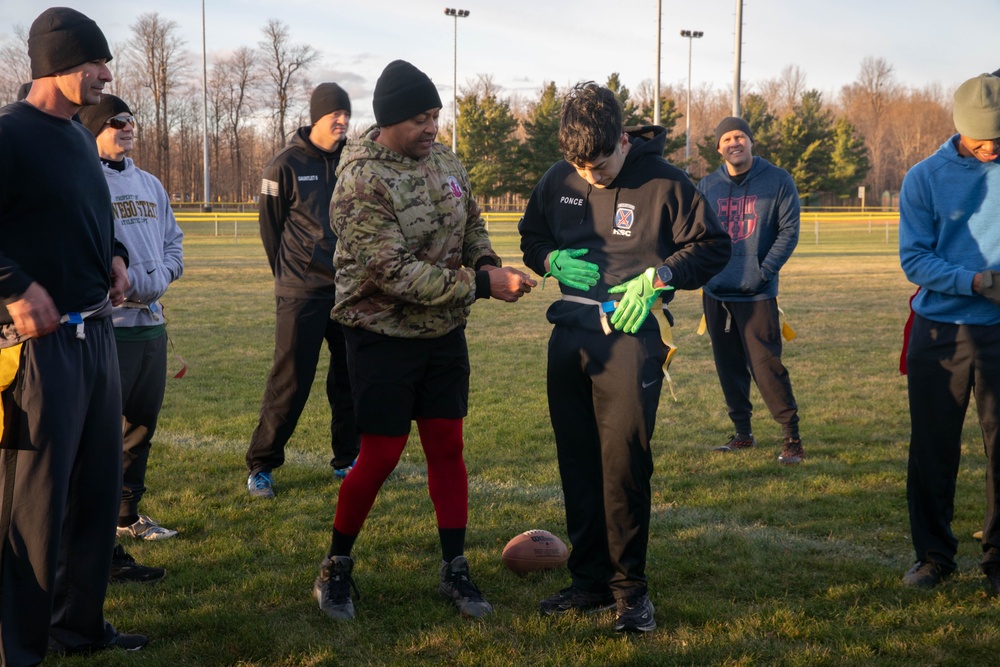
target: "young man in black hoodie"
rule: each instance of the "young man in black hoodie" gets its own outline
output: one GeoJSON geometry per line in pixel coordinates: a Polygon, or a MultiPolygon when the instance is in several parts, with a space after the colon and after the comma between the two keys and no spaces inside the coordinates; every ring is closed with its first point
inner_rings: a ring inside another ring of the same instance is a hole
{"type": "Polygon", "coordinates": [[[547,392],[566,507],[567,531],[573,547],[568,564],[573,584],[539,603],[542,614],[617,609],[616,631],[646,632],[655,628],[654,610],[648,596],[645,569],[650,517],[652,460],[650,448],[668,348],[660,329],[671,319],[665,308],[673,289],[697,289],[725,266],[730,256],[730,239],[686,175],[662,158],[666,131],[654,125],[623,131],[621,108],[612,90],[589,83],[577,86],[564,101],[559,132],[560,148],[566,160],[551,166],[534,189],[519,227],[525,264],[540,274],[553,276],[560,284],[562,299],[551,305],[546,316],[554,325],[548,348],[547,392]]]}
{"type": "Polygon", "coordinates": [[[331,353],[326,389],[332,412],[331,430],[334,476],[345,478],[360,450],[360,437],[356,428],[346,357],[346,347],[341,325],[329,318],[335,299],[333,256],[338,241],[330,226],[329,208],[352,107],[347,93],[335,83],[319,84],[311,95],[310,112],[312,125],[300,128],[285,149],[276,154],[264,169],[259,207],[260,234],[275,280],[276,314],[274,364],[267,380],[259,418],[246,454],[249,494],[254,497],[274,498],[272,471],[284,463],[284,448],[293,433],[310,392],[324,338],[331,353]]]}

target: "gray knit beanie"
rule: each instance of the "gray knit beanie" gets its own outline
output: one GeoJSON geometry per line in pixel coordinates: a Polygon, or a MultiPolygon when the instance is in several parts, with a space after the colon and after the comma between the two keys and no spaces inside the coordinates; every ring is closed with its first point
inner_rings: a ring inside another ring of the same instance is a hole
{"type": "Polygon", "coordinates": [[[753,142],[754,138],[747,122],[741,118],[737,117],[726,117],[720,122],[716,128],[715,133],[716,142],[715,146],[718,150],[722,136],[731,131],[738,130],[742,131],[753,142]]]}
{"type": "Polygon", "coordinates": [[[1000,77],[984,73],[963,83],[954,93],[954,124],[960,134],[971,139],[982,140],[994,139],[1000,137],[1000,77]]]}

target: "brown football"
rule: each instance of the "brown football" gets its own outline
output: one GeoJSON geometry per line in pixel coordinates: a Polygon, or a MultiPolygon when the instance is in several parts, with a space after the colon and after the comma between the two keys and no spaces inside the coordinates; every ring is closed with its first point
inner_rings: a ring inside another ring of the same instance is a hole
{"type": "Polygon", "coordinates": [[[547,531],[539,529],[526,531],[514,537],[507,543],[502,552],[502,560],[507,568],[520,576],[530,572],[556,568],[564,566],[568,559],[568,550],[564,542],[558,537],[547,531]]]}

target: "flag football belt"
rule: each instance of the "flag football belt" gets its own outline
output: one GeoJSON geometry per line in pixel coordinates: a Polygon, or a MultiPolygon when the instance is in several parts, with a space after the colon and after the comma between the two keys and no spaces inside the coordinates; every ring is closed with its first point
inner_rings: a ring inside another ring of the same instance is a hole
{"type": "MultiPolygon", "coordinates": [[[[797,333],[787,322],[784,311],[778,306],[781,334],[785,341],[789,342],[793,340],[797,337],[797,333]]],[[[700,336],[704,335],[707,331],[707,321],[706,317],[703,313],[696,332],[700,336]]],[[[724,331],[729,334],[731,327],[731,314],[727,307],[723,306],[727,313],[724,331]]]]}
{"type": "Polygon", "coordinates": [[[93,317],[100,318],[107,318],[111,313],[112,307],[109,299],[105,298],[103,302],[92,308],[75,312],[68,312],[59,319],[60,323],[69,326],[75,326],[76,330],[75,334],[77,339],[85,340],[85,332],[84,321],[89,318],[93,317]]]}
{"type": "MultiPolygon", "coordinates": [[[[672,328],[666,316],[665,309],[662,303],[662,299],[657,299],[660,305],[652,307],[650,312],[656,320],[659,328],[661,340],[668,350],[662,369],[664,377],[672,397],[676,401],[676,396],[668,369],[678,349],[673,340],[672,328]]],[[[609,301],[603,302],[574,295],[561,294],[562,300],[580,304],[597,306],[602,329],[606,335],[610,335],[612,331],[608,318],[609,313],[613,313],[617,306],[618,301],[609,301]]]]}

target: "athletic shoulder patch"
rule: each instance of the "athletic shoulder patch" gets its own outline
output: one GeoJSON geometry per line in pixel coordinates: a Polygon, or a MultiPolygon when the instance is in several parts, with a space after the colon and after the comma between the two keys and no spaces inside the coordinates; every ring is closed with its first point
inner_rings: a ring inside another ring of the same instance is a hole
{"type": "Polygon", "coordinates": [[[267,179],[262,179],[261,194],[271,196],[279,196],[279,184],[275,181],[267,179]]]}

